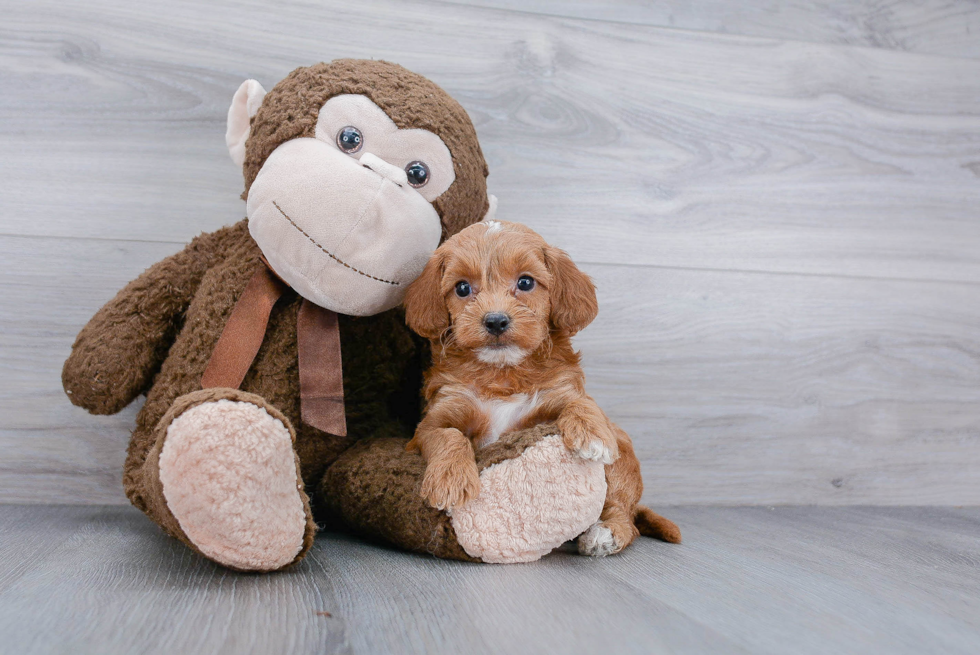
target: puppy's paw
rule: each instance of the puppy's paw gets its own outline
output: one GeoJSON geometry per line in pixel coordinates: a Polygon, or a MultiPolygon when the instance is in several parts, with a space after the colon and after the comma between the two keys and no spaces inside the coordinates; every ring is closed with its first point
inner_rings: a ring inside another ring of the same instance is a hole
{"type": "Polygon", "coordinates": [[[578,550],[580,554],[593,557],[603,557],[618,553],[631,543],[632,539],[628,530],[623,530],[613,523],[603,522],[596,522],[588,530],[577,538],[578,550]]]}
{"type": "Polygon", "coordinates": [[[577,455],[584,459],[592,461],[599,461],[605,464],[610,464],[614,462],[614,457],[609,447],[600,440],[593,438],[584,445],[574,450],[577,455]]]}
{"type": "Polygon", "coordinates": [[[565,446],[581,458],[592,461],[599,461],[605,464],[611,464],[619,457],[618,445],[614,434],[607,426],[587,424],[576,421],[566,421],[559,424],[565,446]]]}
{"type": "Polygon", "coordinates": [[[423,478],[421,488],[421,495],[435,508],[441,510],[450,510],[454,507],[464,505],[478,496],[480,492],[480,482],[479,473],[475,461],[464,459],[448,459],[428,462],[423,478]]]}
{"type": "Polygon", "coordinates": [[[604,557],[616,553],[623,547],[616,543],[615,537],[609,528],[600,522],[593,525],[584,533],[577,538],[577,546],[580,554],[593,557],[604,557]]]}

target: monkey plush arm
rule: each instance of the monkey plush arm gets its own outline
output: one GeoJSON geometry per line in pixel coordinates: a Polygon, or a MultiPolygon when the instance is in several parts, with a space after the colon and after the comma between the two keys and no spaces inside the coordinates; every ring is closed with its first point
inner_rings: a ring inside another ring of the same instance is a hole
{"type": "Polygon", "coordinates": [[[82,407],[94,414],[110,414],[118,412],[147,389],[172,344],[185,312],[214,256],[214,241],[220,232],[198,236],[182,251],[155,264],[121,290],[115,297],[99,310],[78,335],[62,371],[63,386],[72,403],[82,407]]]}

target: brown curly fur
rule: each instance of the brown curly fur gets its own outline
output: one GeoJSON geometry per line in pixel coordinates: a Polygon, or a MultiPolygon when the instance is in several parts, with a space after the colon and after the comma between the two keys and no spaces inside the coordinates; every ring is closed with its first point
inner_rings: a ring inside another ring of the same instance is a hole
{"type": "MultiPolygon", "coordinates": [[[[196,238],[184,250],[152,266],[103,307],[80,332],[62,372],[63,385],[72,402],[98,414],[116,413],[139,395],[146,394],[129,447],[124,474],[124,489],[132,502],[170,532],[189,544],[163,502],[154,458],[147,458],[166,434],[157,427],[180,398],[200,390],[203,371],[236,302],[259,263],[260,252],[243,222],[196,238]]],[[[295,445],[307,489],[315,490],[328,466],[362,437],[410,437],[418,421],[422,370],[429,357],[427,343],[408,331],[400,308],[369,317],[339,316],[348,437],[332,436],[300,422],[296,319],[301,300],[291,289],[278,301],[271,314],[265,340],[240,388],[280,412],[296,436],[295,445]]],[[[312,134],[319,109],[328,98],[341,93],[362,93],[372,99],[401,127],[425,128],[440,136],[453,155],[456,177],[451,187],[433,203],[442,220],[445,236],[481,219],[488,207],[485,179],[487,170],[473,127],[463,109],[434,83],[397,65],[376,61],[342,60],[295,70],[270,91],[252,122],[244,167],[246,192],[266,157],[283,141],[312,134]]],[[[393,508],[374,506],[368,510],[390,521],[395,519],[393,508]]],[[[386,470],[368,470],[363,475],[377,477],[381,484],[391,483],[386,470]]],[[[330,487],[318,486],[322,495],[329,495],[330,487]]]]}
{"type": "Polygon", "coordinates": [[[639,505],[643,489],[641,470],[629,436],[611,421],[587,393],[580,355],[572,348],[571,337],[591,323],[599,312],[594,284],[564,252],[547,244],[535,231],[521,224],[499,221],[491,228],[484,223],[465,229],[442,244],[410,288],[405,301],[407,319],[412,329],[430,338],[435,360],[426,374],[424,393],[427,403],[424,416],[407,448],[420,451],[427,463],[421,491],[434,507],[461,506],[479,496],[481,481],[473,458],[487,441],[496,439],[485,401],[535,397],[532,407],[511,426],[519,428],[554,420],[568,450],[578,451],[597,439],[611,456],[605,467],[608,489],[601,517],[604,526],[614,534],[616,552],[628,546],[640,533],[633,517],[642,515],[648,535],[679,542],[680,533],[674,524],[639,505]],[[522,359],[505,366],[487,365],[479,356],[480,349],[496,345],[519,347],[525,354],[522,359]],[[505,331],[495,334],[486,329],[485,318],[496,311],[510,319],[505,331]],[[473,292],[459,298],[454,288],[460,279],[469,283],[473,292]],[[533,287],[525,291],[517,289],[518,277],[532,277],[533,287]]]}

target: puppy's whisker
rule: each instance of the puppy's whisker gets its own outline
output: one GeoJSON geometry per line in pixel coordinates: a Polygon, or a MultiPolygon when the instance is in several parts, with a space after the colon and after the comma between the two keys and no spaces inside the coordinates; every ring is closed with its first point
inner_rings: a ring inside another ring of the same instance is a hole
{"type": "Polygon", "coordinates": [[[455,334],[452,329],[452,326],[448,326],[440,335],[439,340],[441,348],[441,357],[445,358],[447,347],[451,347],[455,342],[455,334]]]}

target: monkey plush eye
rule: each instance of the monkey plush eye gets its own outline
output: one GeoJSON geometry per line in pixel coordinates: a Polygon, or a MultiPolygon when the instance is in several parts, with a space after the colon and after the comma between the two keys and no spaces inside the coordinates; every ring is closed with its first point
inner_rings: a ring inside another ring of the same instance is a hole
{"type": "Polygon", "coordinates": [[[456,295],[461,298],[465,298],[471,294],[471,287],[469,283],[465,281],[460,281],[456,283],[455,288],[456,295]]]}
{"type": "Polygon", "coordinates": [[[423,186],[429,181],[429,171],[428,167],[424,162],[418,161],[413,161],[407,165],[405,169],[409,184],[413,187],[418,188],[423,186]]]}
{"type": "Polygon", "coordinates": [[[349,154],[355,153],[360,150],[363,144],[363,138],[360,130],[352,126],[346,126],[339,131],[336,138],[338,147],[343,151],[349,154]]]}
{"type": "Polygon", "coordinates": [[[517,282],[517,288],[522,291],[529,291],[533,289],[535,285],[535,282],[533,278],[527,275],[522,275],[517,282]]]}

